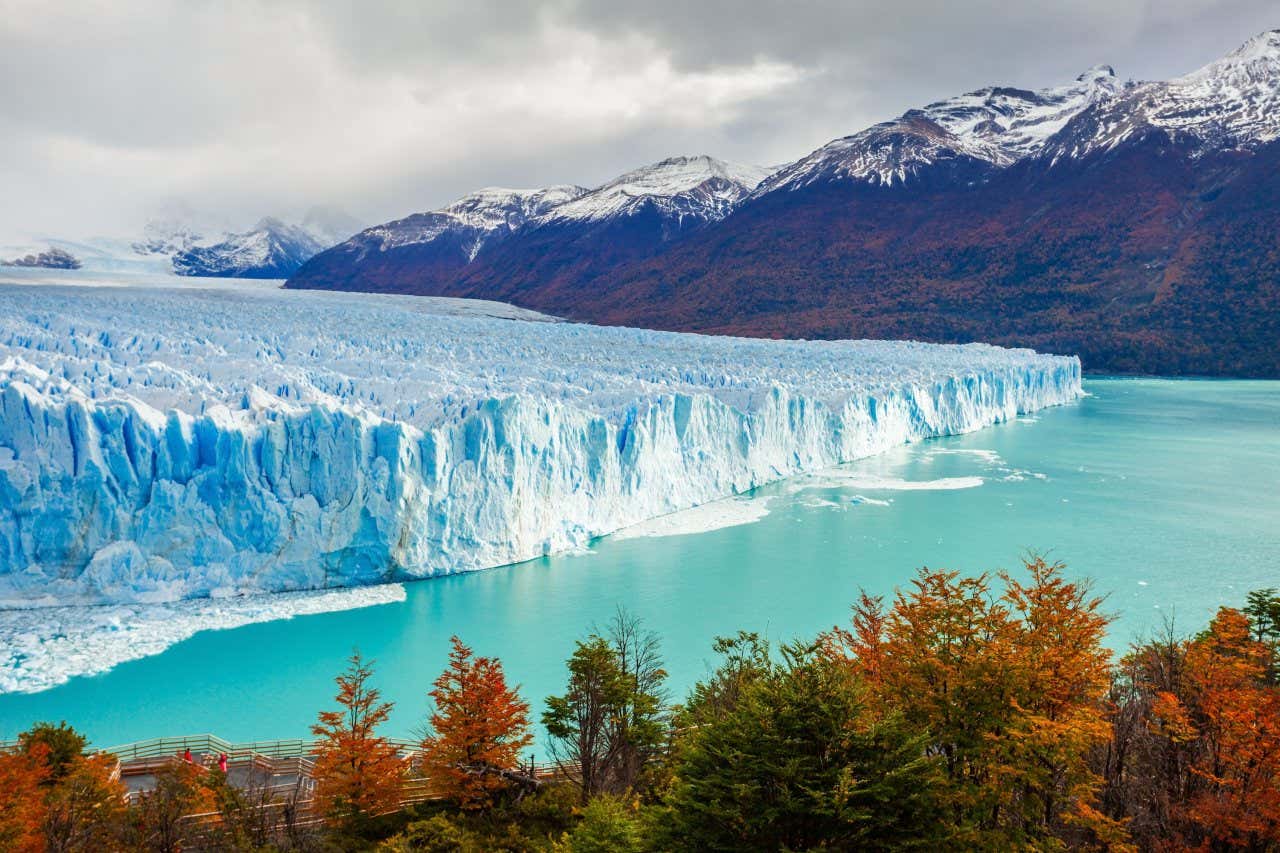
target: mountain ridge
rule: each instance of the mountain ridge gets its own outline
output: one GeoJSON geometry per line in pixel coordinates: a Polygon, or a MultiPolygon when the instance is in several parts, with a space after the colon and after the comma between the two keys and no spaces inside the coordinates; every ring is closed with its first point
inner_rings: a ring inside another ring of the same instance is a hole
{"type": "MultiPolygon", "coordinates": [[[[1274,237],[1280,227],[1280,104],[1280,31],[1267,31],[1216,61],[1173,80],[1119,83],[1111,66],[1096,66],[1066,85],[1033,91],[997,85],[936,102],[823,146],[747,188],[733,187],[686,229],[674,205],[651,198],[628,202],[625,212],[594,217],[536,216],[489,249],[453,266],[431,268],[410,256],[352,263],[339,245],[305,264],[286,286],[495,298],[578,320],[688,331],[782,337],[893,337],[945,342],[981,340],[1081,353],[1088,370],[1280,376],[1280,262],[1274,237]]],[[[626,175],[569,202],[579,207],[610,184],[626,183],[626,175]]]]}

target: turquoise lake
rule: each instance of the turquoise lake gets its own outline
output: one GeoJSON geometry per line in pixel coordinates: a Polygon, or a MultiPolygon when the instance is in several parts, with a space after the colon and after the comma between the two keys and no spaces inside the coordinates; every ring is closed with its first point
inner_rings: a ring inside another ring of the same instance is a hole
{"type": "Polygon", "coordinates": [[[818,476],[767,486],[750,495],[757,521],[684,535],[601,539],[587,553],[553,557],[505,568],[409,584],[404,602],[198,634],[162,653],[37,694],[0,696],[0,739],[40,719],[66,719],[102,746],[155,736],[210,732],[238,741],[304,736],[317,711],[332,704],[333,679],[354,647],[376,660],[378,686],[398,705],[387,734],[410,735],[420,725],[430,684],[445,664],[449,635],[457,633],[480,654],[498,656],[538,715],[544,696],[559,690],[573,641],[623,605],[661,635],[675,696],[707,672],[712,637],[751,628],[780,641],[843,623],[859,589],[888,594],[923,565],[965,570],[1014,569],[1029,548],[1066,562],[1072,575],[1092,578],[1114,616],[1112,647],[1119,649],[1171,618],[1181,631],[1194,631],[1221,605],[1240,605],[1247,590],[1280,584],[1280,382],[1095,379],[1085,382],[1090,396],[1073,404],[969,435],[912,445],[818,476]]]}

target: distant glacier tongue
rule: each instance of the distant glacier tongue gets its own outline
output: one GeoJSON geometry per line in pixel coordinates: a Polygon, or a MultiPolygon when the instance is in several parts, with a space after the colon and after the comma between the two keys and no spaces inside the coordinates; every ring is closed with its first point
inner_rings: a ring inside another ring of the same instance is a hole
{"type": "Polygon", "coordinates": [[[360,585],[496,566],[582,545],[593,537],[795,474],[821,469],[913,440],[974,430],[1081,394],[1079,360],[983,345],[943,346],[904,342],[797,342],[722,338],[503,318],[500,306],[440,300],[229,288],[222,290],[8,287],[0,289],[0,606],[153,601],[360,585]]]}

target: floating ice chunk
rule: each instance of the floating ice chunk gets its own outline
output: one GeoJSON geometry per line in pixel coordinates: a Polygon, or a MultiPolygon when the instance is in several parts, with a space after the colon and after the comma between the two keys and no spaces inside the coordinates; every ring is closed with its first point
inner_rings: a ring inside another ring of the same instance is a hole
{"type": "Polygon", "coordinates": [[[612,535],[614,539],[628,539],[644,537],[659,537],[694,534],[752,523],[760,520],[769,514],[769,497],[753,498],[733,498],[716,501],[668,515],[657,517],[623,529],[612,535]]]}
{"type": "Polygon", "coordinates": [[[986,449],[956,448],[945,448],[928,450],[927,455],[931,457],[935,456],[950,455],[972,456],[976,457],[986,464],[993,466],[1002,464],[1003,460],[997,451],[986,449]]]}
{"type": "Polygon", "coordinates": [[[156,654],[202,630],[234,628],[253,623],[403,601],[407,595],[402,584],[387,584],[356,589],[295,593],[220,600],[207,599],[160,604],[111,605],[95,607],[61,607],[0,611],[0,693],[42,691],[78,676],[106,672],[118,664],[156,654]]]}
{"type": "Polygon", "coordinates": [[[983,486],[984,478],[976,476],[964,476],[940,478],[928,480],[908,480],[852,471],[846,472],[825,472],[819,475],[798,480],[795,485],[796,489],[815,488],[829,489],[834,488],[852,488],[888,491],[948,490],[968,489],[983,486]]]}

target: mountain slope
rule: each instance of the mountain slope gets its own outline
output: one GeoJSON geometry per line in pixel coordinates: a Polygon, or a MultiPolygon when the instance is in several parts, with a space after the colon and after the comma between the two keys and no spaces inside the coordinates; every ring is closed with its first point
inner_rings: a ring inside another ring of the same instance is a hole
{"type": "Polygon", "coordinates": [[[1080,354],[1087,368],[1110,371],[1280,376],[1280,256],[1274,239],[1280,228],[1280,146],[1195,158],[1155,135],[1138,138],[1099,157],[1059,166],[1048,176],[1030,163],[1002,173],[972,191],[828,184],[793,193],[775,193],[750,203],[716,230],[698,235],[657,260],[616,271],[609,290],[583,292],[573,311],[552,302],[544,309],[599,322],[728,334],[826,338],[909,338],[943,342],[979,340],[1080,354]]]}
{"type": "Polygon", "coordinates": [[[420,292],[425,288],[438,288],[453,278],[484,249],[502,241],[532,218],[582,195],[586,189],[568,185],[529,190],[489,188],[470,194],[437,211],[421,213],[367,229],[311,259],[292,277],[288,286],[328,289],[347,289],[334,284],[345,283],[350,272],[357,269],[367,290],[420,292]]]}
{"type": "Polygon", "coordinates": [[[0,260],[0,266],[58,269],[79,269],[82,265],[80,260],[66,250],[56,247],[51,247],[46,250],[28,254],[8,260],[0,260]]]}
{"type": "Polygon", "coordinates": [[[724,218],[765,176],[768,170],[726,163],[707,156],[672,158],[625,174],[591,191],[571,185],[534,190],[483,190],[437,211],[418,214],[368,230],[307,262],[288,282],[288,287],[385,291],[467,296],[486,291],[494,299],[507,299],[527,287],[544,285],[559,279],[576,283],[631,260],[651,256],[677,237],[724,218]],[[350,286],[358,275],[359,288],[350,286]]]}
{"type": "Polygon", "coordinates": [[[1041,155],[1053,162],[1066,158],[1079,159],[1115,147],[1134,137],[1158,129],[1194,153],[1263,145],[1280,138],[1280,29],[1255,36],[1237,50],[1189,74],[1166,82],[1150,82],[1128,86],[1119,96],[1100,102],[1085,112],[1049,144],[1041,155]]]}

